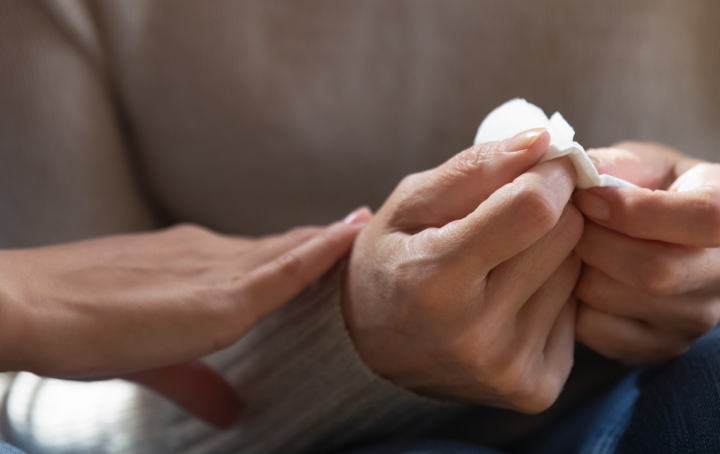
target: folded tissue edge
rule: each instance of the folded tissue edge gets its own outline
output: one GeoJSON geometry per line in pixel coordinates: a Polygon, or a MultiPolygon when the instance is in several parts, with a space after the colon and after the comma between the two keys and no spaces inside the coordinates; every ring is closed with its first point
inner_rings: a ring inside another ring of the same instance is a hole
{"type": "Polygon", "coordinates": [[[600,175],[582,146],[573,140],[575,132],[559,112],[555,112],[549,119],[541,109],[523,99],[517,98],[505,103],[493,110],[483,121],[478,130],[474,143],[479,144],[487,142],[506,140],[521,132],[531,129],[540,128],[546,128],[550,135],[551,140],[548,150],[540,162],[547,161],[568,155],[578,174],[577,188],[582,189],[595,187],[637,187],[631,183],[609,175],[600,175]]]}

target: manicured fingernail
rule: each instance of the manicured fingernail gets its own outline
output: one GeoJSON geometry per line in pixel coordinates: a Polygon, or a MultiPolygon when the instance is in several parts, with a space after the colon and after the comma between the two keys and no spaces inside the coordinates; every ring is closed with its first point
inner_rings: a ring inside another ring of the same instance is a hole
{"type": "Polygon", "coordinates": [[[357,209],[348,215],[344,218],[343,223],[350,225],[358,225],[367,223],[371,217],[371,211],[366,207],[364,206],[357,209]]]}
{"type": "Polygon", "coordinates": [[[603,221],[608,221],[610,214],[610,208],[608,202],[601,198],[587,191],[580,191],[573,197],[574,203],[581,212],[590,218],[603,221]]]}
{"type": "Polygon", "coordinates": [[[503,152],[515,152],[527,149],[531,147],[543,133],[547,131],[547,128],[537,128],[522,132],[507,140],[504,145],[503,152]]]}

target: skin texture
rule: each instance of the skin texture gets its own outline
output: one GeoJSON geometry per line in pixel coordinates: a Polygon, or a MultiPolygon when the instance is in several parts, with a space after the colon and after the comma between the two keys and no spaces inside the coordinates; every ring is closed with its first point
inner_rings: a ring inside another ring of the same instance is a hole
{"type": "Polygon", "coordinates": [[[580,300],[576,333],[577,339],[603,355],[630,364],[661,364],[687,351],[693,341],[715,327],[720,319],[720,188],[720,165],[705,163],[688,158],[665,146],[649,143],[623,142],[608,149],[589,150],[600,172],[613,175],[634,183],[641,188],[595,188],[575,194],[572,202],[586,217],[584,233],[575,251],[585,264],[574,295],[580,300]]]}
{"type": "Polygon", "coordinates": [[[581,268],[580,259],[572,252],[583,232],[582,216],[569,202],[577,178],[574,169],[566,158],[537,164],[549,145],[549,134],[535,129],[504,142],[483,144],[464,151],[437,168],[405,178],[357,239],[351,258],[344,303],[347,320],[361,357],[374,371],[401,386],[429,396],[466,401],[536,413],[548,408],[559,395],[573,363],[576,301],[572,293],[581,268]]]}
{"type": "Polygon", "coordinates": [[[233,424],[241,404],[224,378],[195,359],[234,344],[265,316],[291,299],[326,272],[351,249],[355,237],[372,214],[363,207],[341,222],[325,227],[298,228],[283,234],[257,238],[225,236],[193,225],[183,225],[156,232],[115,236],[49,247],[0,251],[1,286],[0,371],[24,370],[45,376],[84,380],[118,377],[135,381],[156,390],[198,416],[217,426],[226,427],[233,424]]]}
{"type": "Polygon", "coordinates": [[[438,168],[405,177],[374,219],[366,208],[354,212],[344,223],[296,229],[284,234],[253,239],[220,235],[188,224],[157,232],[117,236],[37,249],[0,251],[1,287],[0,370],[27,370],[46,376],[87,380],[121,377],[148,386],[214,425],[227,428],[235,419],[241,406],[228,382],[196,359],[235,343],[266,315],[292,298],[351,250],[356,235],[343,302],[348,324],[362,358],[376,372],[420,394],[536,413],[548,408],[560,393],[572,366],[574,337],[602,354],[627,363],[661,363],[686,351],[694,340],[714,327],[720,318],[720,166],[695,161],[661,145],[629,143],[590,152],[600,171],[634,182],[643,188],[598,188],[576,193],[569,204],[577,176],[567,159],[537,164],[550,143],[548,133],[535,129],[500,143],[488,143],[466,150],[438,168]]]}

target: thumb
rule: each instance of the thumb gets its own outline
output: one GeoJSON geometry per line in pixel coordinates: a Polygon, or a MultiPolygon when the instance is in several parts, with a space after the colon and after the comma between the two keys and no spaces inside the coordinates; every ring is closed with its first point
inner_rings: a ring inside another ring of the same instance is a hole
{"type": "Polygon", "coordinates": [[[399,229],[415,229],[418,225],[440,227],[452,221],[463,218],[472,212],[493,193],[531,168],[540,160],[547,150],[551,138],[544,127],[523,132],[510,139],[500,142],[490,142],[474,146],[458,154],[437,168],[408,176],[399,186],[394,202],[393,218],[399,229]]]}
{"type": "Polygon", "coordinates": [[[128,374],[120,377],[127,380],[135,382],[151,389],[170,400],[194,415],[210,424],[222,429],[230,428],[236,420],[242,405],[232,388],[222,375],[199,361],[193,361],[180,364],[128,374]]]}

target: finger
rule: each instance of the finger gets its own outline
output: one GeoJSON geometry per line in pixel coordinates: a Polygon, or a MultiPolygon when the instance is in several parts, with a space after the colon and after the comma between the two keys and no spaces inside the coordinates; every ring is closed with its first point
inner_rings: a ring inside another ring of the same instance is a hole
{"type": "Polygon", "coordinates": [[[554,314],[544,326],[549,330],[556,315],[572,291],[580,271],[580,260],[575,254],[571,254],[582,234],[583,224],[582,217],[573,206],[567,205],[557,224],[553,229],[526,250],[495,267],[487,278],[486,289],[489,301],[494,301],[502,305],[502,312],[516,314],[527,304],[531,304],[529,310],[534,316],[537,311],[533,310],[532,297],[542,300],[546,310],[554,314]],[[556,296],[557,291],[568,293],[558,298],[549,300],[546,298],[556,296]],[[554,288],[550,285],[561,282],[565,284],[562,289],[554,288]],[[547,283],[554,274],[557,274],[555,282],[547,283]],[[573,282],[566,282],[569,278],[573,282]]]}
{"type": "MultiPolygon", "coordinates": [[[[244,256],[244,262],[248,267],[248,269],[252,269],[289,251],[312,238],[322,233],[326,227],[312,226],[294,228],[284,233],[280,234],[267,236],[259,239],[253,251],[244,256]]],[[[366,207],[360,207],[349,214],[343,222],[347,224],[352,223],[363,224],[369,221],[372,217],[372,213],[370,209],[366,207]]]]}
{"type": "Polygon", "coordinates": [[[263,264],[283,254],[323,232],[325,228],[323,227],[308,226],[294,228],[282,234],[268,236],[258,239],[253,249],[247,252],[240,251],[243,256],[243,264],[248,269],[254,269],[263,264]]]}
{"type": "Polygon", "coordinates": [[[536,164],[546,152],[550,139],[546,130],[541,128],[523,132],[508,140],[501,142],[493,142],[477,145],[460,153],[442,165],[434,169],[410,176],[403,181],[398,189],[402,194],[396,210],[391,210],[394,214],[390,223],[402,231],[405,224],[415,229],[418,225],[440,227],[451,221],[465,217],[499,188],[509,183],[536,164]]]}
{"type": "Polygon", "coordinates": [[[230,428],[236,420],[242,405],[232,388],[222,375],[198,361],[194,361],[151,370],[132,373],[121,377],[145,386],[164,396],[197,417],[219,428],[230,428]]]}
{"type": "Polygon", "coordinates": [[[673,358],[682,355],[689,347],[689,343],[679,339],[669,333],[637,320],[618,316],[599,311],[582,303],[578,308],[576,328],[576,339],[602,355],[622,362],[626,364],[662,364],[673,358]]]}
{"type": "MultiPolygon", "coordinates": [[[[295,227],[294,228],[282,234],[270,235],[259,239],[253,251],[244,256],[244,263],[249,269],[253,269],[271,260],[275,259],[324,232],[327,227],[313,226],[295,227]]],[[[372,213],[368,207],[360,207],[348,215],[342,222],[347,223],[365,224],[371,219],[372,213]]]]}
{"type": "Polygon", "coordinates": [[[696,339],[714,328],[720,318],[720,309],[714,295],[700,294],[684,294],[680,296],[654,296],[618,281],[596,268],[585,264],[574,293],[580,301],[597,310],[622,317],[640,320],[665,330],[683,334],[689,339],[696,339]]]}
{"type": "Polygon", "coordinates": [[[597,188],[579,192],[573,197],[574,202],[584,214],[600,224],[634,237],[702,247],[720,246],[720,166],[708,164],[689,158],[667,147],[650,143],[623,142],[610,148],[587,151],[600,173],[608,173],[636,184],[641,188],[597,188]]]}
{"type": "Polygon", "coordinates": [[[654,241],[633,238],[587,220],[582,236],[575,250],[584,262],[606,273],[614,279],[632,287],[639,289],[654,295],[664,295],[681,294],[700,289],[716,286],[720,253],[719,249],[697,249],[654,241]]]}
{"type": "Polygon", "coordinates": [[[243,307],[243,316],[251,322],[245,326],[251,327],[264,316],[296,296],[317,279],[327,272],[337,261],[350,252],[355,238],[364,225],[364,221],[355,224],[339,222],[328,227],[321,233],[253,271],[237,284],[241,300],[249,303],[243,307]]]}
{"type": "Polygon", "coordinates": [[[586,151],[600,174],[608,174],[630,182],[642,188],[657,189],[667,189],[681,174],[700,161],[686,157],[672,148],[657,143],[643,142],[621,142],[609,148],[591,149],[586,151]]]}
{"type": "Polygon", "coordinates": [[[545,345],[552,329],[554,329],[561,311],[568,305],[568,301],[571,297],[581,271],[582,264],[578,256],[572,252],[565,259],[519,310],[517,320],[518,332],[524,333],[540,348],[545,345]]]}
{"type": "Polygon", "coordinates": [[[473,263],[467,264],[483,274],[528,248],[553,229],[560,218],[574,188],[577,176],[574,168],[568,158],[560,158],[537,165],[494,193],[472,213],[466,217],[435,230],[431,229],[425,230],[421,239],[437,252],[469,258],[473,263]]]}
{"type": "Polygon", "coordinates": [[[639,188],[594,188],[576,193],[573,198],[573,202],[578,209],[596,223],[633,237],[698,247],[720,247],[720,190],[709,185],[686,192],[656,191],[639,188]]]}

